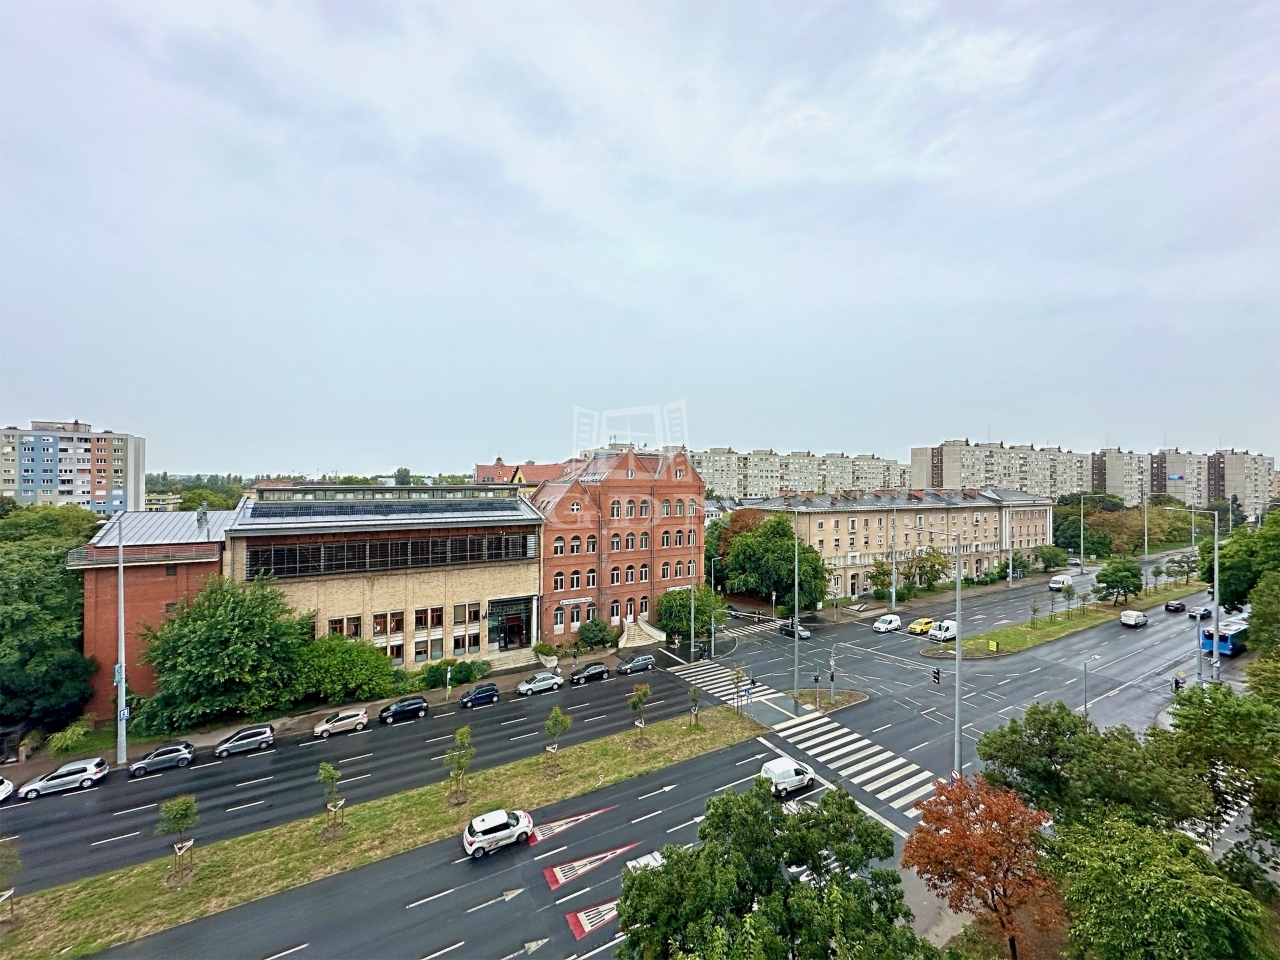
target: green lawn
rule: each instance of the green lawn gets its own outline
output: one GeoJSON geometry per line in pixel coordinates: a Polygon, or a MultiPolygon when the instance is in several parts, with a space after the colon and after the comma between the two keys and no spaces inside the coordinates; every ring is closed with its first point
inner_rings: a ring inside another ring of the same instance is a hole
{"type": "MultiPolygon", "coordinates": [[[[1131,597],[1127,604],[1113,606],[1110,601],[1096,603],[1085,609],[1073,609],[1069,615],[1065,614],[1061,606],[1051,618],[1048,599],[1038,598],[1040,612],[1036,622],[1013,625],[964,638],[964,655],[965,659],[986,657],[1016,652],[1107,622],[1117,620],[1122,609],[1146,609],[1172,599],[1180,598],[1205,589],[1206,584],[1193,579],[1189,585],[1167,583],[1138,597],[1131,597]],[[990,646],[992,640],[999,645],[994,652],[990,646]]],[[[937,644],[924,651],[924,656],[952,658],[955,644],[937,644]]]]}
{"type": "MultiPolygon", "coordinates": [[[[17,900],[18,929],[5,933],[6,924],[0,921],[0,956],[10,960],[87,956],[117,944],[451,836],[457,837],[468,820],[495,807],[536,809],[758,736],[765,730],[751,718],[721,706],[700,712],[701,725],[694,729],[683,716],[645,727],[646,747],[637,748],[634,730],[559,750],[560,774],[548,777],[540,756],[477,772],[468,778],[469,802],[458,807],[447,803],[447,781],[349,807],[346,815],[350,830],[339,840],[327,842],[320,838],[323,815],[201,847],[196,827],[195,876],[176,889],[164,883],[170,862],[168,857],[26,896],[17,900]]],[[[316,784],[316,808],[323,809],[322,787],[316,784]]]]}

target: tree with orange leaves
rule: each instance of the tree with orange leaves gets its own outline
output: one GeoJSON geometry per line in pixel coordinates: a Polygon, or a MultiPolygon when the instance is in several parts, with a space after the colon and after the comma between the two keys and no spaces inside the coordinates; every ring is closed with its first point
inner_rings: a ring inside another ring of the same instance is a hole
{"type": "Polygon", "coordinates": [[[1007,940],[1012,960],[1017,960],[1017,911],[1035,896],[1053,889],[1053,882],[1040,868],[1039,830],[1051,818],[1026,806],[1015,791],[990,786],[979,774],[950,784],[940,784],[934,797],[918,804],[922,812],[921,821],[906,843],[901,860],[902,867],[914,869],[932,892],[945,896],[952,911],[992,916],[1007,940]]]}

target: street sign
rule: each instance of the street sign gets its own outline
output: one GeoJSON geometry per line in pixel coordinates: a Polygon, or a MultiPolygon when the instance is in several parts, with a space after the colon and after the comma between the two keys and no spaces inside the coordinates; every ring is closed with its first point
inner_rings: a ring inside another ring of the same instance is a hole
{"type": "Polygon", "coordinates": [[[130,718],[130,711],[127,706],[119,711],[119,720],[126,721],[130,718]]]}
{"type": "Polygon", "coordinates": [[[999,646],[998,641],[994,640],[988,640],[988,648],[990,652],[997,652],[999,646]]]}
{"type": "Polygon", "coordinates": [[[954,785],[961,777],[959,771],[953,768],[950,772],[950,783],[954,785]]]}
{"type": "Polygon", "coordinates": [[[113,685],[118,686],[121,684],[123,677],[122,665],[118,663],[114,665],[114,676],[113,685]]]}

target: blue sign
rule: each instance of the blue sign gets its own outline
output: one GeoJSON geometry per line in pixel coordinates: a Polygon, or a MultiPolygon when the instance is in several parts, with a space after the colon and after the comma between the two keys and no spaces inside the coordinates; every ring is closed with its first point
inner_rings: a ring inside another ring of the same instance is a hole
{"type": "Polygon", "coordinates": [[[1171,474],[1167,475],[1167,479],[1173,481],[1182,481],[1185,479],[1184,475],[1178,474],[1171,474]]]}
{"type": "Polygon", "coordinates": [[[119,711],[119,719],[122,721],[127,721],[130,717],[130,711],[127,706],[119,711]]]}

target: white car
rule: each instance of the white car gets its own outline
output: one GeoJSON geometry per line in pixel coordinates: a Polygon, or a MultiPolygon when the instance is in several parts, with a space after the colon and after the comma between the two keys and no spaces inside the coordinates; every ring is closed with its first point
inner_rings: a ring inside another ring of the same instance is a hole
{"type": "Polygon", "coordinates": [[[523,696],[529,696],[538,693],[558,690],[563,682],[562,678],[548,672],[540,672],[517,684],[516,692],[523,696]]]}
{"type": "Polygon", "coordinates": [[[360,731],[364,729],[368,722],[367,710],[363,708],[340,711],[332,714],[317,723],[313,729],[313,735],[323,738],[327,738],[333,733],[355,730],[360,731]]]}
{"type": "Polygon", "coordinates": [[[87,789],[93,786],[109,773],[109,766],[101,757],[69,762],[51,773],[31,779],[19,788],[18,793],[23,799],[30,801],[43,794],[76,788],[87,789]]]}
{"type": "Polygon", "coordinates": [[[928,632],[928,640],[935,642],[941,642],[954,641],[956,638],[956,623],[952,620],[942,620],[934,623],[928,632]]]}
{"type": "Polygon", "coordinates": [[[475,859],[480,859],[493,849],[513,843],[525,843],[533,831],[532,819],[529,814],[521,810],[510,811],[499,809],[482,815],[472,820],[463,831],[463,847],[466,854],[475,859]]]}
{"type": "Polygon", "coordinates": [[[13,793],[14,787],[13,783],[2,777],[0,777],[0,803],[13,793]]]}
{"type": "Polygon", "coordinates": [[[872,626],[873,631],[877,633],[886,633],[896,631],[901,628],[901,618],[896,615],[884,615],[875,621],[872,626]]]}
{"type": "Polygon", "coordinates": [[[645,868],[657,868],[663,866],[665,861],[661,853],[655,851],[638,858],[627,861],[626,866],[627,870],[633,873],[645,868]]]}
{"type": "Polygon", "coordinates": [[[760,775],[771,783],[773,793],[780,798],[785,799],[789,792],[808,787],[814,782],[814,771],[812,767],[784,755],[767,762],[762,766],[760,775]]]}

